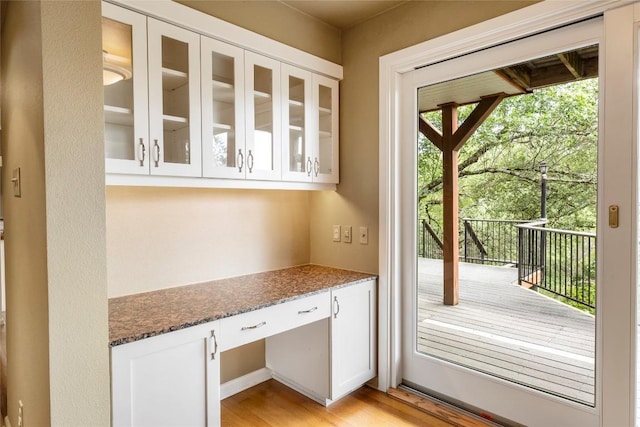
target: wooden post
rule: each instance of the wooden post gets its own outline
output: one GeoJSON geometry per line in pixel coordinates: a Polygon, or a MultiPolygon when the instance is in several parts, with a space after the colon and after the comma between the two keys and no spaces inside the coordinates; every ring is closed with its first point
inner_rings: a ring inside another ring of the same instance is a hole
{"type": "Polygon", "coordinates": [[[458,229],[459,225],[458,212],[458,151],[497,106],[505,96],[505,94],[496,94],[482,98],[469,116],[458,130],[458,106],[455,102],[439,105],[442,112],[442,134],[427,121],[419,115],[419,131],[443,152],[443,269],[444,305],[457,305],[459,289],[459,238],[458,229]]]}
{"type": "Polygon", "coordinates": [[[454,143],[454,135],[458,125],[457,103],[450,103],[441,106],[442,110],[442,120],[443,130],[442,134],[443,162],[443,240],[444,248],[443,253],[444,305],[458,305],[459,273],[458,263],[459,251],[458,216],[458,152],[454,143]]]}

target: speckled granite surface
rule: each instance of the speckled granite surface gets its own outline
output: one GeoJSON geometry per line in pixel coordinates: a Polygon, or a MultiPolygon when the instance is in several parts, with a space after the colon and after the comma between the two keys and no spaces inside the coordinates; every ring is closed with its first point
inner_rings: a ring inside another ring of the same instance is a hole
{"type": "Polygon", "coordinates": [[[329,289],[372,279],[375,275],[312,265],[291,268],[172,288],[109,299],[109,336],[110,346],[115,346],[218,319],[258,309],[329,289]]]}

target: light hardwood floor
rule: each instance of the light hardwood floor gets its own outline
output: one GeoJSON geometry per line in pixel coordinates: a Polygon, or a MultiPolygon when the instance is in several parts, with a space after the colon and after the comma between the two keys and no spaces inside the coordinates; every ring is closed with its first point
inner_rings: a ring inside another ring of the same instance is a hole
{"type": "Polygon", "coordinates": [[[228,398],[222,401],[222,427],[239,426],[276,426],[280,427],[295,426],[424,426],[442,427],[460,426],[460,423],[449,423],[390,397],[386,394],[368,387],[363,387],[326,408],[274,380],[270,380],[228,398]]]}

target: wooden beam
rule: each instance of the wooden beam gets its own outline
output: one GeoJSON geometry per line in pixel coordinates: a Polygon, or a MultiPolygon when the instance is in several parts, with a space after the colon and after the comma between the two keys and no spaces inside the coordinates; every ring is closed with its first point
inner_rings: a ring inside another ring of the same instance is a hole
{"type": "Polygon", "coordinates": [[[573,76],[578,80],[583,78],[584,74],[584,64],[582,60],[575,50],[571,52],[557,54],[557,56],[573,76]]]}
{"type": "Polygon", "coordinates": [[[425,119],[419,114],[418,117],[419,127],[419,131],[428,139],[438,148],[442,151],[442,135],[430,122],[425,119]]]}
{"type": "Polygon", "coordinates": [[[443,130],[442,134],[443,170],[443,268],[444,305],[458,305],[459,282],[458,259],[459,253],[458,236],[458,152],[454,149],[455,145],[453,140],[458,121],[457,104],[442,105],[442,120],[443,130]]]}
{"type": "Polygon", "coordinates": [[[528,91],[531,87],[531,76],[530,72],[527,68],[520,66],[515,66],[511,67],[507,67],[497,70],[498,73],[502,73],[514,82],[514,83],[525,91],[528,91]]]}
{"type": "MultiPolygon", "coordinates": [[[[558,64],[551,66],[542,68],[532,71],[531,76],[531,87],[534,88],[544,87],[569,82],[577,80],[564,64],[558,64]]],[[[598,76],[598,57],[584,60],[583,63],[583,79],[590,78],[598,76]]]]}
{"type": "Polygon", "coordinates": [[[475,108],[468,118],[464,122],[460,128],[454,133],[452,141],[454,150],[460,150],[464,144],[473,134],[477,129],[506,96],[507,95],[503,93],[482,97],[481,101],[475,108]]]}

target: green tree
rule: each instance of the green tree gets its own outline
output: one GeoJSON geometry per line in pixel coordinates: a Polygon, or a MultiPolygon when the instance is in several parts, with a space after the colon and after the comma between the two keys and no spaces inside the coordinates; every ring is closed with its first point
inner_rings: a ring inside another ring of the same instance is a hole
{"type": "MultiPolygon", "coordinates": [[[[548,183],[547,216],[551,227],[582,231],[595,231],[596,221],[598,89],[596,78],[537,90],[533,93],[504,99],[459,152],[460,217],[504,219],[535,219],[540,217],[540,181],[539,162],[546,161],[548,165],[548,183]]],[[[419,217],[428,219],[436,229],[440,228],[442,219],[442,161],[440,151],[423,136],[418,136],[418,185],[419,217]]],[[[424,115],[436,128],[441,127],[441,112],[431,112],[424,115]]],[[[459,107],[459,123],[463,122],[476,105],[459,107]]]]}

